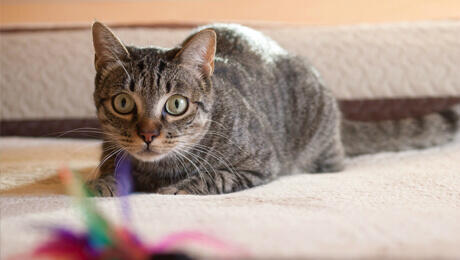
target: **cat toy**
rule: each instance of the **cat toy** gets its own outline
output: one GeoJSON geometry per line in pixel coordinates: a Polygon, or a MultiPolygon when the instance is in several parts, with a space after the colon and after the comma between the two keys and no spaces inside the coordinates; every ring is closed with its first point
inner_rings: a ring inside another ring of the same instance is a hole
{"type": "MultiPolygon", "coordinates": [[[[39,246],[29,254],[18,256],[10,259],[39,259],[62,260],[152,260],[173,259],[188,260],[193,258],[181,252],[172,249],[191,242],[212,247],[235,257],[235,253],[241,257],[248,254],[239,248],[228,244],[215,238],[196,231],[188,231],[170,234],[158,242],[151,245],[144,244],[128,227],[112,225],[97,209],[90,198],[92,194],[86,187],[80,177],[67,168],[59,169],[59,175],[70,194],[74,196],[76,203],[83,213],[86,230],[81,233],[67,228],[55,227],[50,228],[50,239],[39,246]]],[[[124,221],[129,221],[129,210],[128,195],[132,189],[131,170],[129,159],[117,158],[116,176],[124,221]]]]}

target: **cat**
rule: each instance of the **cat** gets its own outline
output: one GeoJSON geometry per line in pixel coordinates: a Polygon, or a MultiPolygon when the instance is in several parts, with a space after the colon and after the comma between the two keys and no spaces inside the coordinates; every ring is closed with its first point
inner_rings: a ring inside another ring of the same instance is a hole
{"type": "Polygon", "coordinates": [[[135,191],[165,194],[219,194],[239,191],[267,183],[279,176],[298,172],[317,173],[342,171],[345,157],[381,151],[395,151],[432,146],[450,141],[459,127],[460,106],[423,117],[373,123],[353,122],[342,119],[336,100],[323,83],[318,73],[304,58],[291,54],[260,32],[238,24],[214,24],[198,28],[177,47],[169,49],[150,47],[125,46],[108,27],[97,21],[92,27],[96,72],[94,98],[98,116],[104,133],[103,150],[99,177],[88,184],[99,196],[113,196],[117,194],[114,173],[117,155],[131,159],[135,191]]]}

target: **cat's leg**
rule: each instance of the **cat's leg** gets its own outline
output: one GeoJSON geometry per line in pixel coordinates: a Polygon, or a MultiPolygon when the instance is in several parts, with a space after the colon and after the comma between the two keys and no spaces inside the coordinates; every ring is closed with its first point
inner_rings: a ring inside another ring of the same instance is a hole
{"type": "Polygon", "coordinates": [[[313,173],[336,172],[340,171],[344,169],[344,156],[345,158],[343,146],[339,138],[336,138],[333,142],[329,143],[319,155],[315,161],[314,166],[313,173]]]}
{"type": "Polygon", "coordinates": [[[259,171],[235,170],[236,171],[218,170],[210,174],[197,174],[181,181],[175,184],[160,188],[155,192],[162,194],[172,194],[176,195],[185,194],[198,194],[202,195],[209,194],[218,194],[234,192],[260,185],[269,182],[271,174],[267,173],[262,173],[259,171]]]}
{"type": "Polygon", "coordinates": [[[108,197],[112,197],[117,196],[117,185],[116,178],[112,175],[108,174],[103,176],[96,179],[92,180],[87,183],[87,186],[94,196],[108,197]]]}
{"type": "Polygon", "coordinates": [[[102,152],[100,162],[98,169],[99,173],[97,178],[91,180],[86,183],[87,187],[94,196],[109,197],[113,197],[117,195],[117,191],[116,190],[117,186],[116,179],[114,175],[115,169],[115,162],[118,151],[113,149],[113,145],[111,143],[104,140],[102,144],[102,152]]]}

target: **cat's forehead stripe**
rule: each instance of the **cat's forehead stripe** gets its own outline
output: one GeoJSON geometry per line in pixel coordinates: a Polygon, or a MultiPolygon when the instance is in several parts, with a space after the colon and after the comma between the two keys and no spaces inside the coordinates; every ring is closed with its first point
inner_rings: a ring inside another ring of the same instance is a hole
{"type": "Polygon", "coordinates": [[[166,67],[166,63],[162,60],[160,60],[159,63],[158,68],[158,72],[161,74],[165,68],[166,67]]]}
{"type": "Polygon", "coordinates": [[[164,70],[166,65],[166,63],[162,60],[159,61],[158,70],[157,68],[158,72],[156,74],[157,79],[156,80],[156,84],[158,89],[160,89],[160,82],[161,78],[161,74],[164,70]]]}

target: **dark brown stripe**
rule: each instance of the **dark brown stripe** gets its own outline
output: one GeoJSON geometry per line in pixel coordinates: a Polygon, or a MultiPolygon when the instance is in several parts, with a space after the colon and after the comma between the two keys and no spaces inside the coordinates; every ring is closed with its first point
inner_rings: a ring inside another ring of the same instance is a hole
{"type": "Polygon", "coordinates": [[[158,73],[161,74],[165,68],[166,67],[166,63],[164,61],[160,60],[158,69],[158,73]]]}
{"type": "MultiPolygon", "coordinates": [[[[91,29],[91,23],[85,23],[87,24],[65,25],[54,25],[56,24],[33,26],[22,26],[24,25],[14,26],[0,27],[0,33],[33,33],[50,32],[73,31],[78,31],[87,30],[91,29]]],[[[126,28],[133,29],[131,28],[140,29],[144,28],[147,29],[156,29],[160,28],[171,29],[191,29],[203,25],[211,23],[212,22],[185,22],[183,23],[132,23],[126,24],[116,23],[114,24],[110,23],[106,23],[110,28],[115,29],[122,29],[126,28]]],[[[246,25],[256,29],[277,28],[293,28],[293,26],[291,25],[281,23],[277,24],[269,23],[252,23],[243,23],[241,24],[246,25]]]]}
{"type": "MultiPolygon", "coordinates": [[[[363,100],[343,100],[339,101],[342,112],[344,117],[350,120],[363,121],[372,121],[393,120],[411,117],[419,117],[431,113],[444,111],[455,104],[460,104],[460,97],[452,97],[448,98],[426,98],[404,99],[385,99],[363,100]]],[[[59,136],[77,138],[101,138],[101,134],[91,133],[86,133],[82,130],[74,130],[79,128],[86,127],[101,128],[97,119],[38,119],[36,120],[2,120],[0,123],[0,136],[21,136],[44,137],[55,137],[59,136]]],[[[447,120],[453,121],[454,117],[447,115],[443,116],[447,120]]]]}
{"type": "Polygon", "coordinates": [[[100,129],[100,125],[98,119],[40,119],[36,120],[2,120],[0,124],[0,136],[20,136],[43,137],[56,137],[79,138],[95,138],[100,139],[101,135],[96,133],[92,130],[76,130],[79,128],[83,128],[87,127],[100,129]]]}

